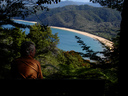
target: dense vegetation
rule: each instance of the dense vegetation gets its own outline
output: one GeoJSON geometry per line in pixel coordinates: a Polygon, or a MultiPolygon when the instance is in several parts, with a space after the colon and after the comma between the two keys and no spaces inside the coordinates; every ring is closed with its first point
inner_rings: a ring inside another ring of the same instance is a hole
{"type": "MultiPolygon", "coordinates": [[[[0,79],[11,79],[11,71],[10,73],[11,66],[10,68],[11,63],[15,58],[20,57],[20,51],[19,53],[21,43],[24,41],[31,41],[35,43],[37,52],[35,59],[37,59],[41,64],[42,68],[42,72],[44,76],[44,79],[59,79],[57,78],[64,79],[70,79],[101,80],[105,80],[105,87],[104,96],[113,96],[118,95],[118,75],[119,53],[120,47],[119,49],[120,41],[120,34],[118,34],[116,38],[114,40],[114,49],[112,50],[107,49],[103,52],[95,52],[88,47],[85,42],[84,42],[80,39],[81,38],[76,36],[76,39],[78,39],[78,42],[82,49],[86,51],[86,53],[78,53],[74,51],[64,52],[66,51],[61,50],[56,47],[59,41],[57,34],[53,35],[51,32],[50,28],[45,26],[39,25],[35,25],[30,27],[30,32],[27,36],[20,28],[17,27],[25,27],[17,24],[13,22],[14,21],[10,19],[15,16],[22,17],[30,15],[29,13],[33,13],[34,10],[36,14],[37,9],[37,4],[40,5],[45,3],[49,3],[52,1],[61,1],[59,0],[38,0],[38,2],[34,3],[33,10],[32,12],[23,4],[22,0],[16,0],[12,2],[11,0],[4,0],[7,1],[7,5],[1,6],[0,7],[0,12],[1,16],[0,21],[0,26],[6,24],[10,24],[18,26],[16,27],[11,29],[6,29],[0,28],[0,61],[1,59],[0,68],[0,79]],[[97,62],[93,63],[88,60],[83,59],[83,57],[88,57],[92,60],[94,60],[97,62]],[[105,57],[102,58],[96,55],[98,53],[104,54],[105,57]],[[6,6],[9,5],[11,6],[6,6]]],[[[106,23],[106,21],[113,25],[117,27],[119,26],[118,23],[114,23],[114,20],[115,21],[117,17],[115,15],[116,14],[115,12],[112,16],[113,11],[109,12],[107,8],[103,9],[105,11],[104,15],[108,12],[109,15],[110,13],[111,18],[108,19],[106,17],[103,19],[96,15],[97,14],[89,9],[93,8],[94,7],[80,6],[70,6],[66,7],[62,7],[60,11],[61,13],[66,12],[68,13],[70,18],[75,18],[81,16],[81,15],[85,9],[83,8],[87,7],[88,12],[92,12],[91,15],[86,16],[86,18],[88,18],[93,21],[95,21],[95,23],[93,22],[91,26],[94,24],[106,23]],[[81,8],[81,11],[77,12],[76,11],[77,8],[81,8]],[[70,10],[70,9],[74,8],[75,10],[74,11],[70,10]],[[112,19],[113,23],[108,21],[112,19]],[[66,8],[70,8],[68,12],[66,8]],[[71,16],[72,14],[73,14],[73,17],[71,16]],[[73,13],[71,14],[69,12],[73,13]],[[95,15],[92,14],[95,13],[95,15]],[[115,18],[112,17],[115,16],[115,18]],[[65,8],[64,10],[62,9],[65,8]]],[[[127,25],[124,24],[127,19],[128,18],[123,18],[123,20],[121,24],[121,32],[122,32],[126,31],[123,29],[127,29],[127,25]]],[[[64,22],[69,19],[65,17],[64,16],[65,20],[62,19],[59,13],[56,13],[59,15],[54,14],[54,19],[51,20],[57,20],[58,18],[64,22]],[[55,17],[58,16],[60,17],[55,17]]],[[[125,17],[124,13],[127,9],[127,2],[125,7],[125,9],[121,17],[125,17]]],[[[79,23],[80,22],[75,19],[74,24],[76,24],[75,22],[79,23]]],[[[45,9],[40,6],[38,8],[42,8],[42,10],[45,9]]],[[[103,14],[100,14],[101,17],[104,16],[103,14]]],[[[109,0],[103,0],[104,2],[109,0]]],[[[46,17],[49,17],[48,13],[46,17]]],[[[79,20],[81,20],[82,17],[78,19],[79,20]]],[[[3,1],[3,0],[0,3],[1,5],[3,1]]],[[[53,9],[51,9],[55,11],[57,10],[53,9]]],[[[102,1],[100,0],[95,0],[98,1],[102,1]]],[[[90,22],[91,21],[87,22],[89,24],[90,22]]],[[[51,10],[50,12],[49,14],[51,14],[51,10]]],[[[97,9],[96,7],[94,10],[97,9]]],[[[101,10],[97,11],[100,12],[101,10]]],[[[119,16],[118,21],[120,18],[119,16]]],[[[61,24],[62,22],[58,23],[61,24]]]]}
{"type": "MultiPolygon", "coordinates": [[[[82,48],[82,49],[86,51],[86,53],[81,54],[72,50],[73,51],[65,51],[61,50],[56,47],[59,41],[57,34],[53,35],[50,28],[49,27],[45,28],[43,26],[39,25],[35,25],[31,26],[29,34],[25,34],[22,30],[18,28],[6,29],[1,28],[0,31],[0,36],[3,38],[0,38],[0,44],[3,46],[0,48],[0,52],[3,54],[0,57],[1,62],[0,69],[1,67],[0,74],[0,79],[11,79],[10,68],[11,62],[16,58],[20,57],[20,47],[22,42],[25,41],[31,41],[35,43],[36,47],[36,51],[37,53],[35,57],[41,64],[43,76],[44,76],[44,79],[76,79],[95,80],[107,80],[106,85],[107,83],[106,89],[106,93],[113,91],[107,88],[111,88],[111,84],[115,85],[118,81],[117,75],[118,67],[116,64],[111,63],[111,59],[108,60],[108,58],[111,54],[109,50],[106,49],[107,52],[95,52],[88,47],[80,38],[76,36],[76,37],[82,48]],[[107,58],[102,58],[95,55],[99,53],[109,54],[107,58]],[[88,57],[92,60],[96,60],[96,62],[92,63],[88,60],[83,59],[83,57],[88,57]]],[[[113,89],[116,90],[118,89],[113,89]]]]}
{"type": "Polygon", "coordinates": [[[53,35],[50,28],[49,27],[45,28],[40,25],[35,25],[30,28],[30,33],[26,35],[25,32],[24,32],[19,28],[6,29],[0,28],[0,46],[1,44],[0,51],[0,58],[1,62],[0,66],[1,70],[0,75],[0,79],[4,78],[2,79],[10,78],[11,74],[9,74],[9,72],[11,68],[11,62],[15,59],[21,56],[20,53],[20,47],[22,42],[25,41],[31,41],[35,43],[36,47],[36,58],[44,58],[41,56],[44,56],[50,52],[52,52],[52,54],[56,54],[56,53],[58,49],[56,46],[58,44],[59,40],[59,37],[58,39],[57,34],[53,35]]]}
{"type": "Polygon", "coordinates": [[[37,15],[32,15],[25,19],[28,20],[33,21],[37,21],[47,25],[54,26],[65,27],[79,30],[89,32],[96,35],[112,40],[111,39],[116,36],[120,27],[121,16],[120,12],[117,11],[113,9],[107,8],[102,8],[94,7],[86,5],[74,6],[76,5],[69,5],[71,6],[66,6],[64,7],[51,9],[47,12],[48,11],[38,12],[37,11],[37,15]],[[38,19],[37,17],[38,14],[38,19]]]}

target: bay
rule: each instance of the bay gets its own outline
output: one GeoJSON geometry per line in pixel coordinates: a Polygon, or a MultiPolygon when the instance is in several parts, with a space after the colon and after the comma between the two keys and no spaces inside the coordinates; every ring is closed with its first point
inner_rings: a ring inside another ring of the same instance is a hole
{"type": "MultiPolygon", "coordinates": [[[[89,46],[91,47],[89,48],[95,51],[103,51],[104,49],[100,43],[98,43],[100,42],[96,40],[87,36],[76,33],[69,31],[60,29],[52,28],[51,29],[53,34],[58,33],[58,36],[60,40],[59,45],[58,43],[57,47],[65,51],[69,51],[73,50],[77,52],[84,52],[81,47],[77,42],[78,40],[74,37],[76,36],[80,37],[83,42],[84,40],[84,44],[85,43],[89,46]]],[[[15,20],[15,22],[28,25],[34,25],[35,23],[25,21],[21,21],[15,20]]],[[[22,28],[23,31],[27,31],[24,33],[28,34],[29,33],[29,29],[27,28],[24,29],[22,28]]],[[[6,28],[10,28],[13,26],[9,25],[6,25],[2,27],[6,28]]]]}
{"type": "Polygon", "coordinates": [[[73,50],[77,52],[83,52],[81,47],[77,42],[78,40],[74,37],[76,36],[80,37],[83,42],[84,40],[84,44],[85,43],[89,46],[91,47],[89,48],[95,51],[103,51],[104,49],[100,43],[98,43],[100,42],[96,40],[87,36],[86,36],[76,33],[69,31],[59,29],[53,28],[51,28],[53,34],[58,33],[58,37],[60,38],[60,43],[58,44],[58,48],[62,49],[66,51],[70,51],[73,50]]]}

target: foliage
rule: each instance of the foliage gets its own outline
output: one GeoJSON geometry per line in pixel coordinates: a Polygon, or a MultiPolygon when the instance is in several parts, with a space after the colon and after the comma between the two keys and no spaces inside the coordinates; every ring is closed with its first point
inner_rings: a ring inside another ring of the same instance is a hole
{"type": "MultiPolygon", "coordinates": [[[[44,76],[44,77],[49,78],[53,78],[51,79],[56,78],[56,79],[59,77],[54,75],[61,74],[59,75],[61,79],[64,76],[65,72],[67,73],[65,74],[70,74],[70,77],[73,73],[72,73],[75,69],[83,67],[90,68],[90,63],[89,65],[88,61],[84,60],[77,52],[73,51],[68,51],[70,52],[66,51],[67,52],[60,50],[58,50],[58,54],[56,56],[50,53],[49,53],[42,58],[41,57],[41,62],[40,60],[43,69],[42,72],[44,76]],[[63,73],[64,71],[64,74],[63,73]],[[71,74],[70,73],[71,71],[71,74]]],[[[68,77],[70,78],[69,75],[68,77]]]]}
{"type": "Polygon", "coordinates": [[[81,53],[82,57],[87,57],[91,60],[98,61],[97,63],[102,63],[100,64],[104,63],[104,59],[106,58],[102,58],[99,56],[97,56],[98,53],[102,54],[102,52],[97,51],[99,52],[94,52],[91,48],[90,50],[90,46],[88,46],[82,41],[80,37],[76,36],[74,37],[79,40],[76,42],[79,43],[80,47],[81,45],[82,50],[87,51],[84,53],[79,52],[80,55],[81,53]]]}
{"type": "Polygon", "coordinates": [[[1,28],[0,33],[0,34],[2,38],[0,40],[1,46],[2,44],[1,50],[3,50],[3,53],[5,51],[10,53],[11,56],[9,57],[13,57],[16,58],[20,56],[20,52],[19,54],[21,44],[25,39],[26,36],[24,31],[23,33],[21,29],[20,31],[20,29],[16,27],[17,28],[9,29],[5,29],[1,28]]]}
{"type": "Polygon", "coordinates": [[[66,64],[60,64],[59,67],[59,71],[51,76],[51,78],[55,78],[58,79],[56,78],[61,79],[78,79],[93,80],[97,80],[106,79],[106,77],[105,77],[103,72],[99,69],[96,69],[84,67],[79,67],[75,68],[74,69],[73,64],[68,65],[66,64]]]}
{"type": "Polygon", "coordinates": [[[36,48],[36,52],[37,54],[35,55],[39,56],[37,55],[48,53],[49,51],[53,51],[51,52],[56,53],[57,50],[56,45],[58,44],[59,40],[58,35],[57,37],[57,33],[53,35],[51,31],[50,27],[46,27],[46,28],[40,25],[39,25],[35,24],[37,25],[31,26],[30,32],[27,36],[27,38],[28,38],[35,43],[36,48]]]}
{"type": "Polygon", "coordinates": [[[1,45],[0,50],[0,54],[1,52],[0,57],[1,62],[0,65],[0,70],[1,68],[0,76],[4,76],[0,78],[8,78],[10,77],[10,73],[9,75],[10,72],[8,72],[10,69],[10,64],[14,59],[15,58],[19,57],[20,55],[20,47],[22,42],[25,41],[25,36],[26,38],[25,32],[21,32],[23,31],[21,30],[20,29],[16,27],[17,28],[10,29],[6,29],[0,28],[0,38],[1,36],[0,41],[0,47],[1,45]]]}
{"type": "Polygon", "coordinates": [[[117,9],[118,11],[122,11],[123,9],[123,4],[124,0],[89,0],[94,3],[98,3],[102,6],[107,6],[108,8],[117,9]]]}
{"type": "Polygon", "coordinates": [[[29,15],[34,14],[38,13],[37,12],[37,11],[46,9],[47,11],[48,9],[48,8],[41,5],[44,4],[51,4],[51,2],[56,3],[60,2],[60,0],[35,0],[37,1],[33,0],[1,0],[0,3],[0,28],[2,24],[3,25],[10,24],[17,27],[27,27],[26,25],[20,24],[17,23],[12,20],[13,17],[19,17],[23,18],[23,19],[29,15]]]}
{"type": "Polygon", "coordinates": [[[68,65],[73,65],[74,68],[80,67],[84,66],[88,68],[90,67],[90,64],[85,61],[81,56],[82,55],[78,55],[80,54],[74,51],[66,51],[68,52],[63,52],[65,59],[66,59],[65,62],[62,62],[68,65]]]}
{"type": "MultiPolygon", "coordinates": [[[[19,28],[6,29],[0,28],[0,47],[1,45],[0,52],[1,52],[0,57],[1,63],[0,65],[1,71],[7,70],[9,71],[10,69],[10,65],[12,61],[16,58],[20,57],[20,47],[22,42],[25,41],[30,41],[34,42],[37,48],[36,47],[37,55],[36,53],[36,58],[40,59],[41,57],[42,56],[42,57],[51,52],[52,54],[56,55],[57,53],[58,48],[56,48],[57,43],[58,45],[59,40],[57,34],[52,35],[51,30],[49,27],[45,28],[43,27],[45,26],[37,25],[33,25],[32,27],[31,25],[30,33],[27,35],[19,28]],[[42,53],[43,55],[41,55],[42,53]]],[[[1,72],[0,76],[3,76],[4,79],[5,76],[3,75],[10,75],[6,73],[9,73],[7,72],[4,73],[6,74],[1,74],[4,72],[1,72]]],[[[8,79],[11,76],[7,76],[8,79]]]]}
{"type": "MultiPolygon", "coordinates": [[[[99,72],[101,76],[100,78],[103,79],[107,80],[106,81],[105,90],[105,94],[108,96],[111,94],[116,95],[118,95],[118,81],[119,65],[119,47],[120,43],[119,40],[120,36],[118,35],[114,40],[114,49],[111,50],[107,49],[102,52],[93,52],[95,51],[88,49],[91,47],[87,46],[82,40],[81,41],[79,37],[75,37],[78,39],[78,43],[80,43],[80,44],[84,51],[85,49],[86,53],[82,53],[82,56],[89,57],[90,59],[98,61],[97,64],[95,64],[89,63],[93,66],[89,69],[93,68],[91,69],[96,69],[94,68],[98,69],[99,72]],[[99,56],[96,56],[97,53],[100,53],[104,55],[105,56],[104,58],[99,56]],[[114,90],[111,88],[115,88],[114,90]],[[115,87],[116,85],[116,89],[115,87]]],[[[95,70],[94,73],[96,73],[95,70]]]]}
{"type": "MultiPolygon", "coordinates": [[[[56,33],[55,35],[51,34],[51,31],[49,27],[44,28],[44,26],[38,25],[33,25],[35,26],[31,26],[30,33],[27,35],[18,28],[6,29],[0,28],[0,56],[1,63],[0,66],[0,78],[3,79],[10,78],[10,64],[14,58],[20,57],[20,53],[19,53],[21,42],[26,41],[33,41],[35,44],[37,48],[37,52],[36,59],[40,61],[43,69],[42,72],[45,76],[45,78],[52,78],[59,79],[57,78],[64,79],[91,79],[96,80],[105,79],[106,83],[105,92],[107,96],[114,95],[117,90],[118,77],[117,77],[119,58],[119,47],[120,43],[119,41],[120,35],[118,35],[118,37],[114,39],[115,43],[114,44],[114,48],[112,51],[107,49],[105,52],[95,52],[89,49],[91,48],[85,44],[79,37],[75,37],[78,39],[78,42],[81,46],[86,52],[86,54],[83,53],[82,56],[86,57],[90,57],[90,59],[98,61],[99,62],[93,63],[91,62],[83,59],[78,53],[73,51],[65,52],[60,50],[56,48],[56,44],[57,45],[59,40],[56,33]],[[98,53],[103,53],[105,57],[106,58],[102,58],[96,55],[98,53]]],[[[9,10],[8,8],[6,11],[0,11],[2,15],[1,14],[2,19],[0,19],[1,26],[3,24],[8,24],[10,23],[16,25],[10,19],[12,17],[17,15],[22,16],[22,15],[18,14],[19,10],[17,10],[15,14],[14,15],[15,6],[18,9],[19,3],[18,2],[16,6],[16,3],[9,5],[10,9],[10,11],[8,11],[8,14],[4,14],[9,10]],[[12,14],[9,13],[12,11],[12,14]],[[10,6],[15,5],[12,7],[10,6]]],[[[95,18],[96,22],[102,22],[102,18],[99,18],[95,15],[98,18],[95,18]]],[[[2,10],[8,6],[1,5],[0,10],[2,10]]],[[[73,18],[75,18],[79,15],[73,11],[73,13],[75,13],[73,18]]],[[[40,2],[34,4],[38,4],[40,5],[43,1],[41,0],[40,1],[40,2]]],[[[9,4],[11,0],[4,0],[9,4]]],[[[92,17],[86,16],[91,20],[93,20],[92,17]]],[[[18,1],[22,4],[20,0],[16,0],[13,2],[18,1]]],[[[58,16],[57,18],[55,19],[60,18],[60,20],[64,20],[58,16]]],[[[44,2],[51,3],[46,0],[44,0],[44,2]]],[[[23,13],[23,17],[24,15],[25,17],[25,13],[23,13]]],[[[84,8],[82,5],[81,9],[84,8]]],[[[0,3],[1,4],[2,0],[0,3]]]]}
{"type": "MultiPolygon", "coordinates": [[[[53,65],[50,61],[50,64],[43,65],[43,69],[45,69],[41,71],[44,73],[45,73],[45,77],[51,79],[49,78],[56,79],[87,79],[91,80],[89,79],[98,80],[102,79],[109,80],[107,81],[114,83],[118,81],[117,76],[116,72],[117,72],[115,68],[109,66],[104,68],[104,65],[103,64],[101,65],[100,66],[95,63],[93,63],[87,60],[85,60],[79,55],[80,54],[74,51],[68,51],[66,52],[60,51],[56,58],[56,60],[51,56],[53,55],[50,55],[52,59],[53,58],[56,62],[56,64],[54,63],[53,65]],[[45,71],[47,72],[48,70],[46,71],[47,68],[50,69],[49,72],[51,73],[47,74],[46,75],[45,71]],[[52,71],[50,70],[54,70],[55,71],[52,71]],[[49,65],[49,68],[48,67],[49,65]]],[[[49,59],[45,60],[48,62],[47,60],[52,61],[49,59]]]]}
{"type": "MultiPolygon", "coordinates": [[[[62,79],[66,78],[71,79],[106,79],[112,82],[117,82],[116,74],[113,72],[116,72],[116,69],[111,66],[107,67],[106,66],[108,66],[108,64],[104,67],[105,61],[100,62],[100,57],[99,57],[95,55],[99,52],[95,52],[89,49],[89,47],[81,41],[79,37],[75,37],[78,39],[78,43],[80,43],[84,51],[85,49],[87,53],[87,54],[83,56],[88,57],[89,57],[94,60],[97,60],[99,64],[93,63],[82,58],[80,54],[74,51],[67,51],[67,52],[57,49],[56,46],[57,45],[59,40],[56,33],[54,36],[49,28],[50,27],[44,28],[40,25],[33,25],[32,27],[31,25],[30,33],[27,35],[18,28],[9,29],[5,29],[1,28],[0,34],[2,38],[0,40],[0,44],[3,46],[0,50],[4,55],[1,55],[1,60],[3,60],[3,64],[1,68],[2,68],[4,68],[4,71],[1,69],[2,73],[6,70],[7,71],[11,70],[10,69],[10,64],[14,58],[16,58],[20,56],[20,53],[19,53],[21,42],[25,41],[25,40],[34,42],[36,45],[37,52],[36,59],[40,62],[43,69],[42,72],[43,73],[45,78],[58,78],[62,79]],[[50,48],[49,49],[49,50],[46,49],[50,48]],[[55,46],[50,46],[53,45],[55,46]],[[99,59],[94,59],[97,58],[99,59]]],[[[9,74],[3,74],[2,77],[0,78],[7,78],[9,74]]]]}
{"type": "MultiPolygon", "coordinates": [[[[112,65],[110,61],[109,64],[104,63],[98,62],[98,65],[97,63],[93,63],[87,60],[83,59],[81,55],[77,52],[73,51],[68,51],[66,52],[58,49],[59,50],[50,50],[49,51],[46,49],[44,48],[49,46],[53,43],[56,44],[58,43],[57,34],[56,35],[52,35],[50,30],[49,27],[45,28],[44,28],[40,25],[35,25],[33,26],[32,26],[29,34],[25,36],[25,32],[21,32],[23,31],[18,28],[15,28],[10,30],[1,28],[0,35],[3,37],[0,39],[0,43],[3,47],[2,49],[2,46],[0,50],[2,53],[6,55],[1,55],[1,57],[4,62],[3,61],[3,65],[1,68],[1,72],[0,77],[1,79],[10,78],[9,74],[10,68],[10,64],[13,59],[20,56],[19,51],[20,46],[22,41],[27,40],[31,41],[30,40],[36,44],[37,50],[37,54],[39,50],[40,51],[44,53],[40,54],[39,53],[36,57],[37,60],[40,61],[42,68],[42,72],[44,76],[44,78],[49,79],[82,79],[95,80],[99,80],[104,79],[102,80],[107,80],[106,87],[106,93],[110,92],[109,88],[112,88],[117,82],[118,81],[117,74],[117,69],[113,66],[112,65]],[[47,45],[48,46],[44,46],[40,44],[43,43],[47,45]],[[50,33],[46,35],[47,34],[45,32],[50,33]],[[6,64],[6,61],[10,61],[8,62],[6,64]],[[105,66],[104,68],[104,64],[106,64],[105,66]],[[111,85],[112,87],[110,87],[110,83],[111,85]],[[54,40],[53,41],[53,42],[50,41],[54,40]],[[12,33],[14,34],[9,34],[12,33]],[[50,38],[51,40],[48,39],[50,38]],[[41,40],[42,42],[39,41],[41,40]]],[[[83,49],[84,50],[88,52],[86,56],[93,58],[93,61],[95,56],[95,58],[101,58],[95,55],[98,53],[93,51],[89,49],[89,46],[88,46],[81,41],[79,37],[77,37],[78,41],[78,43],[80,43],[83,49]]],[[[54,46],[51,46],[53,49],[55,48],[56,49],[54,46]]],[[[96,60],[100,61],[99,59],[95,59],[96,60]]]]}

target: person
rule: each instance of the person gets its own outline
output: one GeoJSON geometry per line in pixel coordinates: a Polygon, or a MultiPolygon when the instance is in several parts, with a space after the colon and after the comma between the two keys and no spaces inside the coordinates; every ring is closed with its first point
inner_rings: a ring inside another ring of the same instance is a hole
{"type": "Polygon", "coordinates": [[[12,78],[15,79],[43,79],[43,76],[41,71],[41,67],[40,63],[36,60],[34,58],[36,51],[36,49],[34,43],[33,43],[29,41],[25,41],[27,42],[23,42],[21,46],[20,53],[21,53],[21,57],[20,57],[16,59],[12,62],[11,67],[12,78]]]}

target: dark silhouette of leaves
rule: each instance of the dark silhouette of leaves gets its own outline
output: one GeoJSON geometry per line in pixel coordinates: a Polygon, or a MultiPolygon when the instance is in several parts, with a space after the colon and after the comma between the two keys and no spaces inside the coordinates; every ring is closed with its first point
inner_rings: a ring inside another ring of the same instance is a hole
{"type": "Polygon", "coordinates": [[[0,3],[0,26],[7,24],[15,25],[17,27],[21,27],[25,28],[23,27],[29,27],[22,24],[15,23],[10,19],[13,19],[15,17],[19,17],[24,19],[26,17],[32,14],[36,14],[37,12],[37,11],[46,9],[47,11],[48,9],[48,8],[43,6],[42,4],[46,3],[48,4],[52,4],[49,2],[55,2],[53,3],[57,2],[56,3],[60,2],[60,0],[35,0],[37,1],[33,0],[1,0],[0,3]]]}
{"type": "Polygon", "coordinates": [[[89,0],[94,3],[98,3],[102,6],[106,6],[113,9],[117,9],[118,11],[122,11],[123,9],[123,4],[124,0],[89,0]]]}

